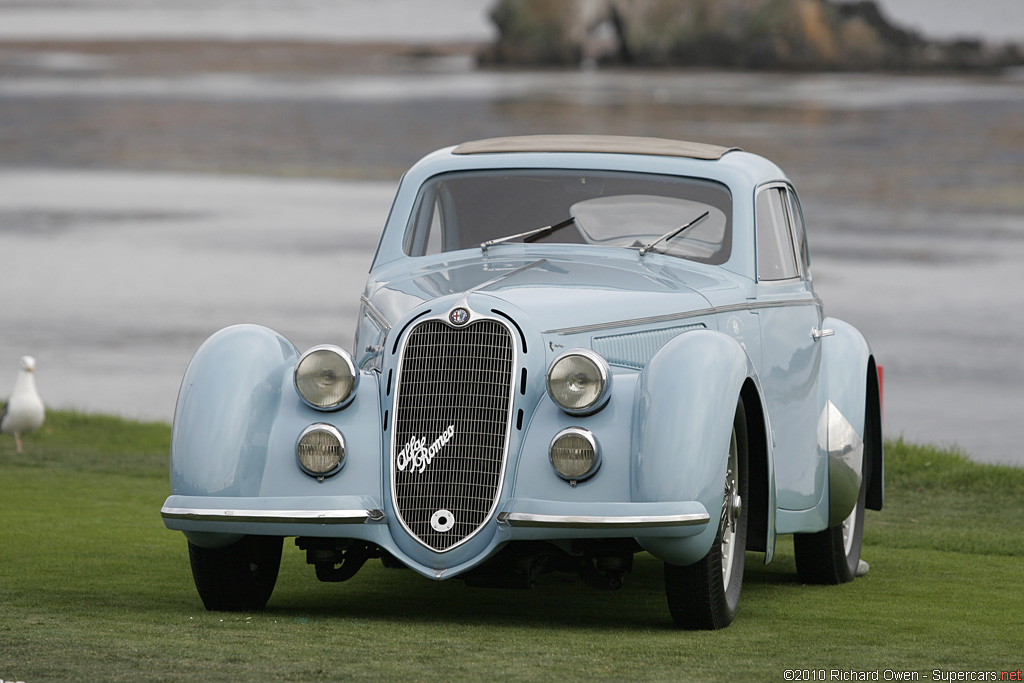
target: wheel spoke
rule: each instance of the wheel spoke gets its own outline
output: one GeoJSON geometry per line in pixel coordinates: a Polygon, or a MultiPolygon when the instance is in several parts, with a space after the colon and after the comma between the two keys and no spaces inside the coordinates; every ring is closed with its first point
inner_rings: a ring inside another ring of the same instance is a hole
{"type": "Polygon", "coordinates": [[[738,469],[738,449],[735,428],[731,437],[724,491],[722,516],[719,531],[721,550],[722,578],[725,589],[729,587],[732,576],[735,556],[734,543],[739,509],[737,504],[740,500],[737,482],[735,474],[738,469]]]}
{"type": "Polygon", "coordinates": [[[856,529],[858,508],[855,506],[853,511],[842,523],[842,537],[845,553],[848,557],[851,552],[856,529]]]}
{"type": "MultiPolygon", "coordinates": [[[[747,527],[747,514],[743,507],[743,499],[748,491],[748,442],[744,407],[741,399],[738,403],[732,427],[723,475],[720,480],[721,510],[713,544],[701,559],[688,565],[674,565],[667,561],[664,566],[666,594],[671,614],[676,626],[692,629],[720,629],[732,622],[739,602],[745,561],[745,543],[747,527]]],[[[713,512],[714,507],[709,505],[708,510],[713,512]]]]}

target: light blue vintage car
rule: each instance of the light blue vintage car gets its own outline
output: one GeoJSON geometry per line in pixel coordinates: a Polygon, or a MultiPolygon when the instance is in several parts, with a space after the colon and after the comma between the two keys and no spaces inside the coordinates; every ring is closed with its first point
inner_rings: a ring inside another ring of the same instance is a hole
{"type": "Polygon", "coordinates": [[[404,174],[362,296],[354,354],[330,344],[301,352],[279,334],[254,324],[231,327],[214,334],[196,353],[183,380],[173,424],[170,495],[161,511],[167,527],[185,532],[197,591],[208,610],[244,610],[264,607],[276,582],[284,537],[294,537],[322,581],[344,581],[372,557],[436,580],[458,578],[478,586],[529,587],[544,571],[568,570],[596,588],[617,588],[642,550],[663,561],[668,607],[676,626],[703,629],[726,627],[736,614],[747,550],[772,559],[778,534],[794,534],[798,573],[803,582],[842,583],[858,573],[865,508],[880,509],[884,498],[879,374],[870,348],[856,328],[826,315],[813,287],[803,220],[796,192],[776,164],[737,149],[668,140],[604,136],[529,136],[476,141],[431,153],[404,174]]]}

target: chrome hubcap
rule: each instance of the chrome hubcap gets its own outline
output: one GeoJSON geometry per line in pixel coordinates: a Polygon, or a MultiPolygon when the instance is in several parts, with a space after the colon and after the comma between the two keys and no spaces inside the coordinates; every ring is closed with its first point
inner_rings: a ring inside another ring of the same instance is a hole
{"type": "Polygon", "coordinates": [[[735,429],[731,438],[728,462],[725,482],[722,513],[720,522],[719,535],[721,539],[721,552],[723,583],[726,589],[729,587],[733,570],[736,548],[737,523],[742,514],[742,499],[739,493],[738,476],[738,450],[735,429]]]}
{"type": "Polygon", "coordinates": [[[852,550],[853,541],[855,533],[859,503],[858,503],[848,517],[841,523],[842,534],[845,554],[848,558],[852,550]]]}

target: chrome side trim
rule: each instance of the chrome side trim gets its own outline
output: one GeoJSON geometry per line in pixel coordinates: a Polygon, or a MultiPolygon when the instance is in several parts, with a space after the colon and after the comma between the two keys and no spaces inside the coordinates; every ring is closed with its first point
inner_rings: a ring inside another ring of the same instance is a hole
{"type": "Polygon", "coordinates": [[[164,519],[173,519],[193,521],[226,521],[250,523],[305,523],[334,524],[353,524],[384,521],[384,511],[376,509],[336,510],[250,510],[181,508],[164,506],[161,510],[161,514],[164,519]]]}
{"type": "Polygon", "coordinates": [[[704,322],[694,323],[593,337],[591,345],[594,351],[600,354],[611,364],[642,370],[661,347],[670,340],[686,332],[708,328],[704,322]]]}
{"type": "Polygon", "coordinates": [[[631,516],[615,517],[550,515],[502,512],[497,517],[499,523],[519,527],[559,528],[576,529],[634,529],[672,527],[706,525],[710,520],[708,513],[655,516],[631,516]]]}
{"type": "Polygon", "coordinates": [[[758,302],[753,301],[744,303],[713,307],[678,313],[629,319],[571,327],[546,330],[544,334],[568,335],[600,331],[617,328],[660,323],[718,314],[764,309],[813,305],[821,306],[822,300],[816,297],[812,299],[768,301],[758,302]]]}

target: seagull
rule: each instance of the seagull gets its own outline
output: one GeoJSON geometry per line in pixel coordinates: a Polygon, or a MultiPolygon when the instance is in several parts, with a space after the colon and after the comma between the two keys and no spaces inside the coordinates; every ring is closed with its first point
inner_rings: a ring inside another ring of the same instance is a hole
{"type": "Polygon", "coordinates": [[[30,356],[23,356],[20,360],[20,370],[13,391],[7,404],[0,413],[0,432],[14,434],[18,453],[22,452],[22,434],[39,428],[43,423],[45,415],[44,405],[36,390],[34,378],[35,359],[30,356]]]}

